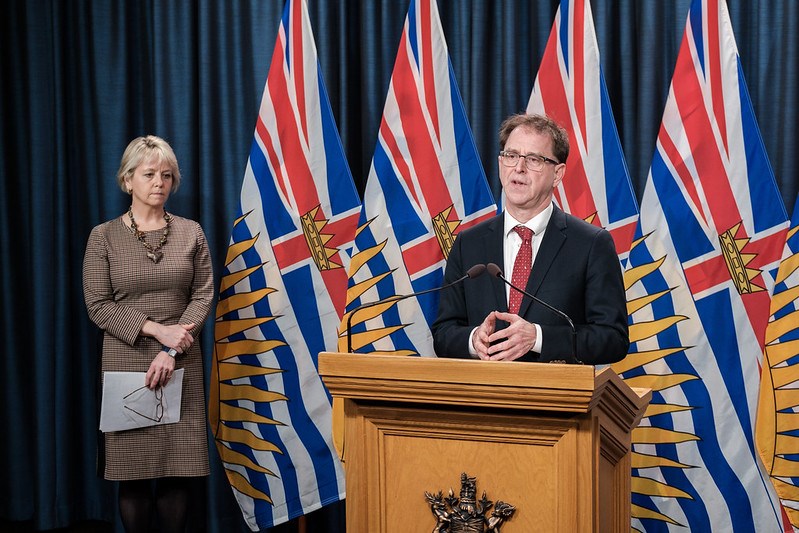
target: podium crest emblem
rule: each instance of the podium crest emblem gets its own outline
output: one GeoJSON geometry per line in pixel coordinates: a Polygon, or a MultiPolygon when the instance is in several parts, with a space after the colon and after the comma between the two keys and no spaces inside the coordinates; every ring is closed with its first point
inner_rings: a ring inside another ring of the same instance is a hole
{"type": "Polygon", "coordinates": [[[435,494],[425,491],[425,497],[436,520],[432,533],[501,533],[501,526],[512,517],[516,509],[513,505],[499,500],[495,503],[488,499],[484,490],[480,500],[476,500],[476,479],[462,472],[460,496],[456,497],[451,487],[447,496],[443,496],[443,491],[439,491],[435,494]]]}

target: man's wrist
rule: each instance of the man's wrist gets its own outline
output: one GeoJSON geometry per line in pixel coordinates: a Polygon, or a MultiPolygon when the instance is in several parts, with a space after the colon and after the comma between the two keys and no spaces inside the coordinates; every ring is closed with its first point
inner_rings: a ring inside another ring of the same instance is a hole
{"type": "Polygon", "coordinates": [[[168,355],[174,359],[175,358],[177,354],[177,350],[173,348],[171,348],[165,345],[162,345],[162,351],[164,351],[168,355]]]}
{"type": "Polygon", "coordinates": [[[468,351],[471,357],[474,358],[479,359],[477,351],[474,345],[474,336],[479,326],[472,329],[469,336],[468,343],[468,351]]]}

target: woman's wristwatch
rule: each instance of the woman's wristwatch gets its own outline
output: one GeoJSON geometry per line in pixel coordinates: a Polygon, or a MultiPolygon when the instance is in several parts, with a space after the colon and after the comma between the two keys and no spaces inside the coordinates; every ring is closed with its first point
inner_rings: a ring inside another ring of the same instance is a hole
{"type": "Polygon", "coordinates": [[[171,348],[165,345],[162,345],[162,351],[166,352],[167,354],[168,355],[174,359],[175,358],[177,354],[177,350],[173,348],[171,348]]]}

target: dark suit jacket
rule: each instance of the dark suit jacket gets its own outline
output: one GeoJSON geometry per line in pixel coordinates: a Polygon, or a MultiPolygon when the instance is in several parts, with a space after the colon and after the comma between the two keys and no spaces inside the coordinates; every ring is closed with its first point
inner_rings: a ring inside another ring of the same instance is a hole
{"type": "MultiPolygon", "coordinates": [[[[610,233],[566,213],[555,207],[533,264],[526,291],[565,313],[572,319],[577,331],[577,359],[588,364],[612,363],[625,357],[629,346],[626,301],[621,268],[610,233]]],[[[486,316],[494,310],[508,312],[504,281],[487,273],[442,291],[437,318],[432,327],[435,351],[439,357],[469,357],[468,340],[472,329],[482,323],[486,316]]],[[[504,218],[503,214],[463,231],[457,236],[447,261],[444,284],[459,279],[472,265],[494,263],[501,267],[507,279],[511,278],[512,266],[503,265],[504,218]]],[[[543,340],[541,355],[531,352],[519,359],[530,361],[573,360],[571,328],[565,320],[545,307],[525,296],[518,314],[526,320],[541,325],[543,340]]],[[[497,330],[508,325],[498,322],[497,330]]]]}

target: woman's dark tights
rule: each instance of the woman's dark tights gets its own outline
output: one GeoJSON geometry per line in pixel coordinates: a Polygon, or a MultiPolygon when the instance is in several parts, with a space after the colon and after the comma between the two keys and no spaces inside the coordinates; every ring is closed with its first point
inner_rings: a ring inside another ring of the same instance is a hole
{"type": "Polygon", "coordinates": [[[158,516],[159,532],[164,533],[183,533],[186,525],[190,488],[189,478],[172,477],[155,479],[155,490],[153,499],[152,480],[141,480],[121,481],[119,487],[119,506],[122,523],[127,533],[145,533],[149,531],[151,513],[154,501],[158,516]]]}

